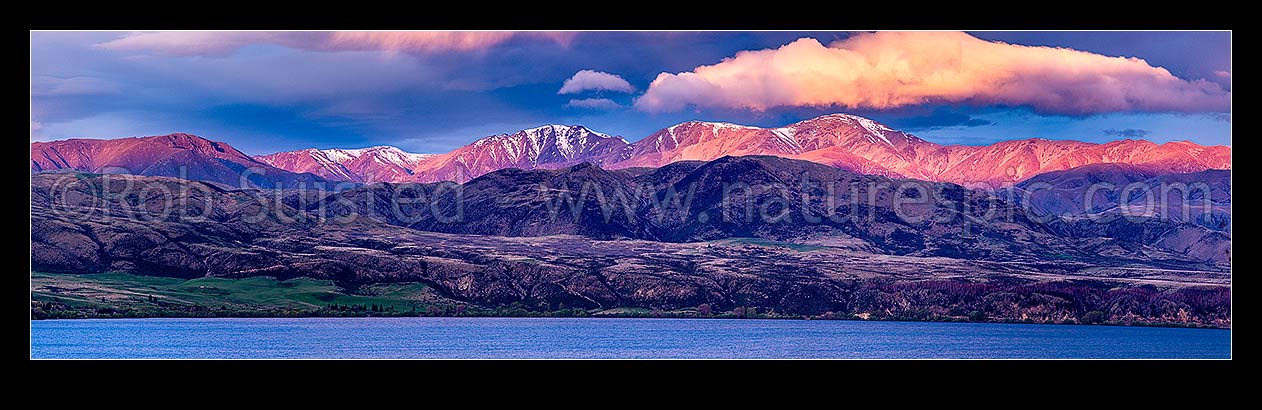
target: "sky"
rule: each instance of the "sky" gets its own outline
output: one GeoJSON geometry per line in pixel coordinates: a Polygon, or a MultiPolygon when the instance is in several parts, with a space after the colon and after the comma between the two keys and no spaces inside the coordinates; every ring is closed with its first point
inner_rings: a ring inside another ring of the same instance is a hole
{"type": "Polygon", "coordinates": [[[1072,139],[1099,142],[1135,137],[1160,142],[1186,140],[1208,145],[1231,145],[1231,33],[1225,32],[231,32],[40,32],[30,32],[31,142],[73,138],[113,138],[185,132],[228,143],[252,155],[308,148],[354,148],[388,144],[419,153],[442,153],[483,137],[548,124],[579,125],[634,141],[674,124],[691,120],[720,121],[759,126],[779,126],[825,114],[843,112],[865,116],[936,143],[974,145],[1024,138],[1072,139]]]}

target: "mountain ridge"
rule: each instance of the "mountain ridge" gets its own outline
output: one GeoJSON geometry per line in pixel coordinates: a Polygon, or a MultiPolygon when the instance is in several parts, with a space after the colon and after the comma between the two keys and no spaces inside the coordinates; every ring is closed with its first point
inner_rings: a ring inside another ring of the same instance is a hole
{"type": "Polygon", "coordinates": [[[1170,173],[1198,172],[1208,169],[1230,169],[1230,146],[1206,146],[1184,141],[1159,144],[1144,140],[1129,139],[1101,143],[1035,138],[1002,141],[984,146],[940,145],[891,128],[873,120],[848,114],[830,114],[775,128],[768,128],[722,123],[692,121],[665,128],[630,145],[630,159],[606,162],[602,165],[612,168],[653,167],[680,160],[710,160],[725,155],[775,155],[821,163],[858,172],[939,182],[950,182],[973,187],[1005,187],[1042,173],[1098,163],[1121,163],[1146,166],[1170,173]]]}
{"type": "MultiPolygon", "coordinates": [[[[841,113],[825,115],[770,129],[723,122],[689,121],[667,127],[635,142],[577,125],[550,124],[523,130],[484,137],[444,154],[413,154],[388,145],[356,149],[309,149],[281,152],[251,157],[228,145],[187,134],[169,134],[180,140],[167,145],[208,146],[188,151],[206,158],[189,160],[203,164],[208,159],[251,165],[260,164],[293,173],[308,173],[320,179],[356,183],[466,181],[505,168],[554,169],[589,162],[606,169],[656,168],[679,161],[709,161],[725,156],[768,155],[805,160],[864,174],[938,182],[949,182],[976,188],[1004,188],[1047,172],[1062,171],[1092,164],[1127,164],[1166,174],[1187,173],[1216,169],[1231,170],[1230,146],[1204,146],[1186,141],[1159,143],[1138,139],[1125,139],[1102,143],[1036,138],[1003,141],[981,146],[937,144],[859,116],[841,113]]],[[[103,169],[92,156],[112,157],[148,154],[120,153],[100,154],[92,145],[134,145],[126,138],[115,140],[77,139],[32,143],[32,172],[67,168],[90,171],[103,169]],[[47,150],[50,144],[69,148],[70,154],[62,154],[62,148],[47,150]]],[[[221,172],[202,178],[222,182],[229,177],[221,172]]],[[[140,174],[167,175],[161,167],[140,174]]]]}
{"type": "Polygon", "coordinates": [[[309,172],[327,179],[359,183],[408,179],[413,175],[413,169],[422,161],[437,154],[419,154],[407,152],[392,146],[381,145],[355,149],[321,149],[311,148],[295,151],[281,152],[253,157],[260,161],[276,167],[297,172],[309,172]]]}
{"type": "Polygon", "coordinates": [[[1184,173],[1215,169],[1230,169],[1230,146],[1205,146],[1185,141],[1158,143],[1137,139],[1126,139],[1102,143],[1036,138],[1009,140],[978,146],[936,144],[861,116],[838,112],[771,128],[710,121],[688,121],[663,128],[635,142],[593,131],[585,127],[548,125],[483,138],[444,154],[439,154],[421,162],[410,177],[400,177],[390,182],[432,182],[445,180],[463,182],[492,171],[510,167],[529,169],[564,167],[584,160],[608,169],[658,167],[678,161],[709,161],[723,156],[768,155],[807,160],[861,173],[959,184],[972,187],[991,188],[1007,187],[1042,173],[1101,163],[1140,165],[1165,173],[1184,173]],[[561,155],[559,150],[547,151],[553,157],[536,160],[546,151],[536,138],[523,138],[544,128],[583,129],[591,134],[610,138],[596,149],[587,150],[583,155],[561,155]],[[536,156],[522,155],[530,151],[536,156]]]}
{"type": "Polygon", "coordinates": [[[214,141],[186,133],[174,133],[163,135],[114,139],[91,139],[83,138],[31,143],[31,172],[70,170],[95,173],[118,173],[151,176],[171,176],[212,182],[231,187],[288,188],[303,185],[309,186],[327,181],[313,174],[292,172],[263,163],[223,142],[214,141]]]}
{"type": "Polygon", "coordinates": [[[446,181],[465,182],[487,173],[506,168],[533,169],[562,167],[609,156],[615,157],[628,144],[625,139],[594,131],[580,125],[573,126],[550,124],[511,133],[488,136],[446,153],[437,155],[421,162],[416,168],[414,182],[429,182],[446,181]]]}

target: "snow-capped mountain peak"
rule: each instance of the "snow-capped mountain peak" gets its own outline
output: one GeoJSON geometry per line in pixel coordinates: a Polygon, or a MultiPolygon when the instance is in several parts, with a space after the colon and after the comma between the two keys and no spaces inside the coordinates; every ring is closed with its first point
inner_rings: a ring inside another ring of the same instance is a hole
{"type": "Polygon", "coordinates": [[[450,152],[423,162],[415,171],[422,182],[449,180],[463,182],[489,172],[506,168],[532,169],[539,168],[552,168],[590,161],[600,161],[611,155],[619,156],[629,144],[622,138],[594,131],[580,125],[548,124],[514,132],[485,137],[450,152]]]}
{"type": "Polygon", "coordinates": [[[616,141],[616,144],[628,144],[624,139],[597,132],[580,125],[570,125],[548,124],[508,134],[501,134],[487,137],[474,142],[470,146],[486,149],[492,149],[487,146],[497,146],[490,153],[494,160],[519,162],[523,161],[531,163],[552,162],[557,157],[563,160],[572,160],[582,156],[593,147],[609,141],[616,141]]]}
{"type": "Polygon", "coordinates": [[[333,180],[359,182],[392,181],[409,179],[413,168],[435,154],[423,154],[411,153],[395,147],[382,145],[355,149],[319,149],[313,148],[296,151],[278,153],[256,157],[260,161],[280,168],[297,172],[309,172],[333,180]]]}
{"type": "Polygon", "coordinates": [[[572,132],[584,132],[603,137],[612,138],[610,135],[589,129],[581,125],[546,124],[529,129],[523,130],[523,132],[530,133],[537,133],[546,130],[550,130],[558,134],[568,134],[572,132]]]}
{"type": "Polygon", "coordinates": [[[862,173],[956,183],[968,186],[1006,186],[1040,173],[1099,163],[1117,163],[1149,166],[1168,171],[1193,172],[1208,169],[1230,169],[1230,146],[1201,146],[1183,141],[1157,144],[1144,140],[1122,140],[1101,144],[1036,138],[1004,141],[987,146],[939,145],[893,129],[876,121],[851,114],[830,114],[775,128],[764,128],[720,122],[691,121],[668,126],[630,145],[623,139],[575,125],[550,124],[482,138],[443,155],[412,154],[387,146],[352,149],[304,150],[258,157],[260,161],[292,172],[311,172],[330,179],[358,181],[465,181],[504,168],[558,168],[588,161],[604,168],[656,167],[683,160],[712,160],[724,156],[769,155],[808,160],[862,173]]]}

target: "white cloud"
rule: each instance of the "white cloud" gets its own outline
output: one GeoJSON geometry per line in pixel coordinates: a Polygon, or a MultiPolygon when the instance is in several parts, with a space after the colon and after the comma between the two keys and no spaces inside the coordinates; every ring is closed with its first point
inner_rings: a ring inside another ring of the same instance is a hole
{"type": "Polygon", "coordinates": [[[633,86],[618,75],[592,70],[580,70],[570,78],[566,80],[557,94],[573,94],[585,91],[603,91],[601,90],[624,92],[632,92],[635,90],[633,86]]]}

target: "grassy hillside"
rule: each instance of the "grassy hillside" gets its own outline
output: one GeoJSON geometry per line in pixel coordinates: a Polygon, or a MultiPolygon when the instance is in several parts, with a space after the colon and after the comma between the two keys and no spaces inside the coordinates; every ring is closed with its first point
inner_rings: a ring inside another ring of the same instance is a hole
{"type": "Polygon", "coordinates": [[[351,291],[337,287],[331,281],[300,278],[281,281],[267,276],[238,279],[210,278],[185,279],[113,273],[74,275],[33,272],[31,276],[32,314],[34,318],[165,316],[229,316],[396,315],[448,313],[465,308],[460,302],[442,297],[423,284],[415,283],[376,284],[351,291]]]}
{"type": "Polygon", "coordinates": [[[1000,283],[941,280],[898,282],[877,279],[851,282],[849,309],[815,315],[802,315],[761,308],[753,304],[722,308],[706,303],[694,307],[666,308],[626,305],[587,309],[561,304],[546,306],[513,302],[493,306],[477,305],[450,299],[422,283],[379,283],[352,289],[339,287],[331,281],[306,278],[279,280],[269,277],[184,279],[115,273],[93,274],[57,274],[32,272],[32,314],[33,319],[140,317],[274,317],[297,316],[497,316],[518,317],[541,316],[790,318],[1100,324],[1212,327],[1230,327],[1230,287],[1189,287],[1162,289],[1152,285],[1120,287],[1113,283],[1085,280],[1076,281],[1000,283]]]}

